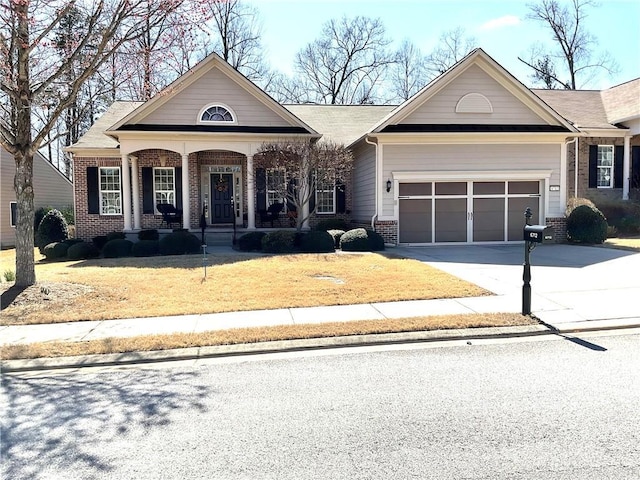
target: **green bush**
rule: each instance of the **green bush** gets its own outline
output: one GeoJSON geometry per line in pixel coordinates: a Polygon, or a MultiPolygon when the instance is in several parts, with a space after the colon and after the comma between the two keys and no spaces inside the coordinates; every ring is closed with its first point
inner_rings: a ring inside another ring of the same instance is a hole
{"type": "Polygon", "coordinates": [[[311,231],[302,235],[300,239],[300,244],[299,248],[301,252],[308,253],[327,253],[335,251],[335,242],[333,237],[327,231],[311,231]]]}
{"type": "Polygon", "coordinates": [[[61,243],[64,243],[70,246],[77,243],[81,243],[83,241],[80,239],[74,238],[70,238],[65,240],[61,243]]]}
{"type": "Polygon", "coordinates": [[[159,252],[159,240],[141,240],[133,244],[131,252],[133,256],[138,257],[144,257],[157,255],[159,252]]]}
{"type": "Polygon", "coordinates": [[[6,269],[3,273],[3,277],[4,281],[9,282],[15,282],[15,273],[14,271],[10,269],[6,269]]]}
{"type": "Polygon", "coordinates": [[[67,225],[66,221],[59,210],[51,209],[44,217],[40,223],[35,238],[35,245],[39,248],[40,253],[44,253],[43,250],[45,246],[51,243],[64,241],[69,237],[67,225]]]}
{"type": "Polygon", "coordinates": [[[241,236],[238,240],[238,249],[242,251],[260,251],[262,248],[262,240],[266,233],[259,231],[249,232],[241,236]]]}
{"type": "Polygon", "coordinates": [[[64,217],[68,225],[75,225],[75,221],[74,210],[73,206],[66,206],[61,208],[60,207],[60,211],[64,217]]]}
{"type": "Polygon", "coordinates": [[[342,236],[345,232],[344,230],[334,229],[326,231],[333,237],[334,241],[334,246],[335,248],[339,248],[340,244],[340,240],[342,236]]]}
{"type": "Polygon", "coordinates": [[[598,208],[605,217],[609,225],[615,227],[618,233],[624,235],[634,235],[640,233],[640,205],[633,202],[623,201],[618,202],[606,202],[598,205],[598,208]]]}
{"type": "Polygon", "coordinates": [[[123,232],[114,232],[107,233],[106,238],[107,242],[117,239],[126,239],[126,234],[123,232]]]}
{"type": "Polygon", "coordinates": [[[131,256],[131,253],[133,242],[125,239],[118,238],[110,240],[105,244],[102,250],[102,253],[105,258],[115,258],[126,257],[131,256]]]}
{"type": "Polygon", "coordinates": [[[43,253],[48,260],[54,260],[64,258],[67,256],[67,252],[70,246],[66,241],[64,242],[57,242],[51,243],[45,246],[43,250],[43,253]]]}
{"type": "Polygon", "coordinates": [[[99,250],[102,250],[104,246],[107,242],[107,236],[105,235],[99,235],[92,238],[92,242],[95,247],[99,250]]]}
{"type": "Polygon", "coordinates": [[[567,220],[567,237],[570,242],[578,243],[599,244],[603,243],[607,237],[608,224],[603,214],[597,208],[584,205],[577,207],[572,211],[567,220]]]}
{"type": "Polygon", "coordinates": [[[157,229],[148,229],[146,230],[141,230],[138,234],[138,240],[142,241],[153,240],[159,240],[159,234],[157,229]]]}
{"type": "Polygon", "coordinates": [[[377,251],[384,250],[384,240],[379,234],[373,231],[362,228],[358,228],[347,231],[341,236],[340,243],[340,248],[345,251],[377,251]]]}
{"type": "Polygon", "coordinates": [[[331,218],[325,219],[319,221],[315,226],[314,230],[324,231],[333,230],[341,230],[345,231],[349,229],[348,228],[346,221],[342,219],[338,218],[331,218]]]}
{"type": "Polygon", "coordinates": [[[41,222],[44,217],[52,208],[53,207],[40,207],[34,211],[34,240],[35,238],[36,233],[37,235],[38,228],[41,222]]]}
{"type": "Polygon", "coordinates": [[[266,234],[262,239],[262,251],[268,253],[291,253],[295,251],[296,231],[278,230],[266,234]]]}
{"type": "Polygon", "coordinates": [[[83,242],[72,244],[67,251],[67,258],[70,260],[79,260],[95,258],[100,255],[100,251],[93,243],[83,242]]]}
{"type": "Polygon", "coordinates": [[[564,214],[568,217],[574,209],[580,206],[585,205],[592,208],[596,208],[596,205],[590,200],[586,198],[578,197],[571,197],[567,202],[567,206],[564,214]]]}
{"type": "Polygon", "coordinates": [[[159,242],[159,253],[162,255],[175,255],[199,253],[201,249],[201,244],[199,239],[194,235],[186,231],[175,231],[163,237],[159,242]]]}

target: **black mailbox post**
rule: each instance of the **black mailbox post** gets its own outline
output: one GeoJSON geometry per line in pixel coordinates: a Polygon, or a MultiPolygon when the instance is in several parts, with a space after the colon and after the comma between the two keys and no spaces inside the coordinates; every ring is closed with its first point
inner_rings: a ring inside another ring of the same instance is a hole
{"type": "Polygon", "coordinates": [[[530,220],[532,216],[531,208],[527,208],[525,212],[525,225],[523,230],[523,234],[525,242],[525,250],[523,280],[522,301],[522,315],[531,315],[531,288],[530,283],[531,279],[530,260],[530,253],[540,243],[554,243],[554,230],[550,227],[543,225],[530,225],[530,220]]]}

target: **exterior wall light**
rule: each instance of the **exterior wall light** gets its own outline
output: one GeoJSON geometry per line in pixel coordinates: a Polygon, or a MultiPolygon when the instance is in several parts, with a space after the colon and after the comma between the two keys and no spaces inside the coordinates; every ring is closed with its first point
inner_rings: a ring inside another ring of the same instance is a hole
{"type": "Polygon", "coordinates": [[[389,192],[390,192],[392,185],[392,183],[390,179],[388,179],[386,183],[386,191],[389,192]]]}

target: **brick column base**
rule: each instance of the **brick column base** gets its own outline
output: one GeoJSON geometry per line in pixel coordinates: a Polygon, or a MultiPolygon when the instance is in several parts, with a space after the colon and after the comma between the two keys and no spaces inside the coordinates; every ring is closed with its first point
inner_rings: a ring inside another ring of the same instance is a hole
{"type": "Polygon", "coordinates": [[[383,237],[385,242],[389,244],[396,245],[398,244],[398,222],[394,220],[388,221],[380,221],[376,220],[374,224],[375,231],[383,237]]]}
{"type": "Polygon", "coordinates": [[[566,217],[556,217],[554,218],[546,218],[546,225],[552,227],[555,233],[555,243],[567,243],[567,221],[566,217]]]}

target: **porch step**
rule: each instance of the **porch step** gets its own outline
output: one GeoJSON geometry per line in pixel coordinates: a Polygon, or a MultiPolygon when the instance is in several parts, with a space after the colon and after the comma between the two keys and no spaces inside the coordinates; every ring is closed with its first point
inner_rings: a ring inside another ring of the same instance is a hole
{"type": "Polygon", "coordinates": [[[205,241],[207,245],[212,246],[216,245],[219,246],[231,246],[233,241],[233,232],[223,232],[225,231],[217,232],[213,232],[209,231],[205,233],[205,241]]]}

